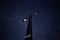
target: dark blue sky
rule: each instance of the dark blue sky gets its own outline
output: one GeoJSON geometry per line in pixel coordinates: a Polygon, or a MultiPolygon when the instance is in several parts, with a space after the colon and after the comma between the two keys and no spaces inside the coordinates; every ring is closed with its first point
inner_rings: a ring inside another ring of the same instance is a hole
{"type": "Polygon", "coordinates": [[[40,10],[40,14],[37,16],[33,17],[33,21],[32,19],[33,23],[32,21],[33,25],[32,24],[33,28],[32,26],[33,30],[33,34],[32,32],[33,36],[33,40],[53,40],[54,37],[59,33],[60,27],[60,21],[58,20],[60,20],[59,16],[60,18],[59,14],[60,16],[59,11],[59,6],[60,8],[59,3],[57,0],[3,0],[1,1],[0,2],[0,17],[1,17],[0,21],[1,25],[0,23],[1,32],[0,30],[1,38],[1,40],[24,40],[24,35],[25,37],[27,27],[27,23],[26,22],[24,23],[23,24],[22,19],[26,18],[31,12],[32,14],[32,11],[39,9],[40,10]]]}

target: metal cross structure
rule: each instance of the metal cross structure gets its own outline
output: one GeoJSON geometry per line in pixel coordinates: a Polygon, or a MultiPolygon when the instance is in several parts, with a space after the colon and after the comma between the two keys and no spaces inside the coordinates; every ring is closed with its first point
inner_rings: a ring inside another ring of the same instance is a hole
{"type": "Polygon", "coordinates": [[[32,17],[37,15],[39,12],[40,11],[35,11],[34,13],[29,15],[27,19],[24,19],[24,21],[28,21],[28,25],[26,34],[25,39],[26,40],[33,40],[32,35],[32,17]]]}

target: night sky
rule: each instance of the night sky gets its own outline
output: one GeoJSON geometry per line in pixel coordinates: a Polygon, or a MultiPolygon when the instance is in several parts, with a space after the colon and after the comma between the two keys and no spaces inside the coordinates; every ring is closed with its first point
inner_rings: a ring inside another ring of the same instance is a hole
{"type": "Polygon", "coordinates": [[[57,38],[56,40],[60,40],[58,38],[60,38],[59,34],[60,36],[60,13],[59,15],[60,11],[59,12],[60,8],[59,10],[60,7],[59,2],[56,0],[0,0],[0,31],[1,37],[0,35],[0,40],[25,40],[24,37],[26,33],[27,27],[27,22],[22,22],[23,19],[27,17],[28,17],[29,14],[33,12],[31,11],[34,11],[38,9],[39,11],[40,9],[40,12],[38,16],[34,16],[32,22],[33,20],[32,24],[32,28],[33,34],[32,32],[33,36],[33,40],[55,40],[55,38],[57,38]]]}

